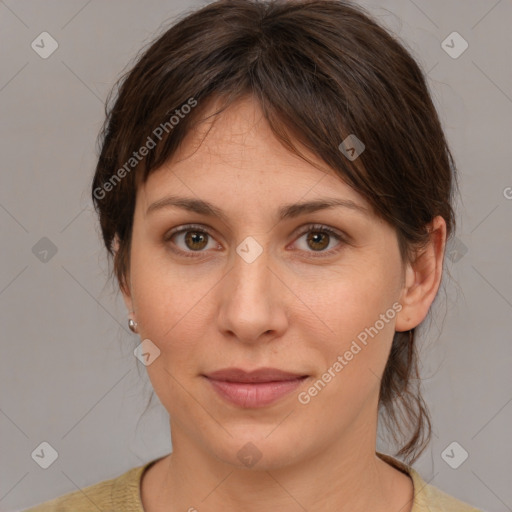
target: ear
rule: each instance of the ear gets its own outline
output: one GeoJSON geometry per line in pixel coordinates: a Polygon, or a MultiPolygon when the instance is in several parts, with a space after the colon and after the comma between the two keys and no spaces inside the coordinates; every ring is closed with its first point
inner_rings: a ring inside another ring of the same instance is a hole
{"type": "Polygon", "coordinates": [[[434,300],[441,282],[446,239],[446,223],[443,217],[437,216],[429,223],[428,228],[430,239],[427,246],[418,252],[413,263],[407,263],[404,286],[399,301],[402,305],[402,309],[397,316],[395,331],[407,331],[419,325],[427,315],[431,305],[434,300]]]}
{"type": "MultiPolygon", "coordinates": [[[[126,283],[119,283],[120,288],[124,301],[129,313],[133,312],[133,306],[131,290],[130,279],[129,272],[126,278],[126,283]]],[[[116,234],[113,241],[114,261],[117,257],[118,252],[120,243],[118,235],[116,234]]],[[[132,316],[130,313],[130,317],[132,316]]]]}

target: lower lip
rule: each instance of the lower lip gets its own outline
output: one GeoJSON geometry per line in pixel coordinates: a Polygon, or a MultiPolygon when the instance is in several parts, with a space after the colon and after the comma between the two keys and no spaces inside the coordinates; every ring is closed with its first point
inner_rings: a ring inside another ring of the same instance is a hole
{"type": "Polygon", "coordinates": [[[297,389],[306,378],[301,378],[285,381],[279,381],[255,383],[244,383],[220,381],[207,378],[215,391],[222,397],[228,401],[242,408],[256,408],[266,406],[297,389]]]}

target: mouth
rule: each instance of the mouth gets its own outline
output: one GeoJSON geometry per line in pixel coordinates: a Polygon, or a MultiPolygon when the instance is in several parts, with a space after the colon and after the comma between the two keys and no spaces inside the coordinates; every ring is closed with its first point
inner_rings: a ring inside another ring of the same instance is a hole
{"type": "Polygon", "coordinates": [[[229,368],[202,375],[210,384],[213,390],[223,399],[241,408],[257,408],[269,405],[289,394],[302,384],[310,375],[288,372],[273,368],[262,368],[252,371],[247,371],[237,368],[229,368]]]}

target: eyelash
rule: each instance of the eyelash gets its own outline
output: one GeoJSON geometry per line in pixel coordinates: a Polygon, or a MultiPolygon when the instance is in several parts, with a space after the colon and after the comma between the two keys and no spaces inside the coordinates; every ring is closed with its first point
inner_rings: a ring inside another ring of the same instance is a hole
{"type": "MultiPolygon", "coordinates": [[[[326,251],[316,251],[320,254],[315,254],[315,251],[306,251],[311,252],[312,257],[324,257],[331,256],[341,250],[346,240],[340,233],[324,225],[318,224],[312,224],[305,226],[305,230],[301,231],[297,236],[299,238],[310,232],[319,232],[333,237],[339,242],[341,242],[337,248],[326,251]]],[[[166,242],[171,241],[172,236],[191,231],[205,234],[212,238],[214,237],[205,229],[198,225],[193,224],[183,225],[180,229],[173,230],[164,236],[164,241],[166,242]]],[[[171,250],[176,253],[188,257],[195,258],[200,257],[193,254],[200,254],[205,251],[185,251],[172,248],[171,250]]]]}

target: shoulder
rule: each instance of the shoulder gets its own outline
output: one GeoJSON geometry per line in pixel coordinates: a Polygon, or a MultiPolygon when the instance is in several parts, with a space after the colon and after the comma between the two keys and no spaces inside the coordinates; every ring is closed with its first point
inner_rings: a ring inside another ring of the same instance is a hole
{"type": "MultiPolygon", "coordinates": [[[[410,468],[412,477],[414,475],[413,481],[415,481],[415,506],[417,506],[417,512],[482,512],[482,511],[465,502],[458,499],[446,493],[438,488],[423,481],[420,475],[412,468],[410,468]]],[[[416,512],[416,508],[413,508],[412,512],[416,512]]]]}
{"type": "Polygon", "coordinates": [[[386,462],[407,473],[412,478],[414,489],[414,499],[411,512],[482,512],[482,510],[476,508],[471,505],[448,494],[436,487],[425,482],[419,473],[413,468],[387,454],[378,453],[378,456],[386,462]]]}
{"type": "Polygon", "coordinates": [[[155,460],[140,466],[132,468],[119,476],[114,478],[102,481],[76,491],[71,492],[23,511],[24,512],[62,512],[66,511],[85,512],[102,510],[104,512],[116,512],[120,510],[134,512],[143,512],[142,503],[140,497],[140,482],[143,473],[155,460]]]}

